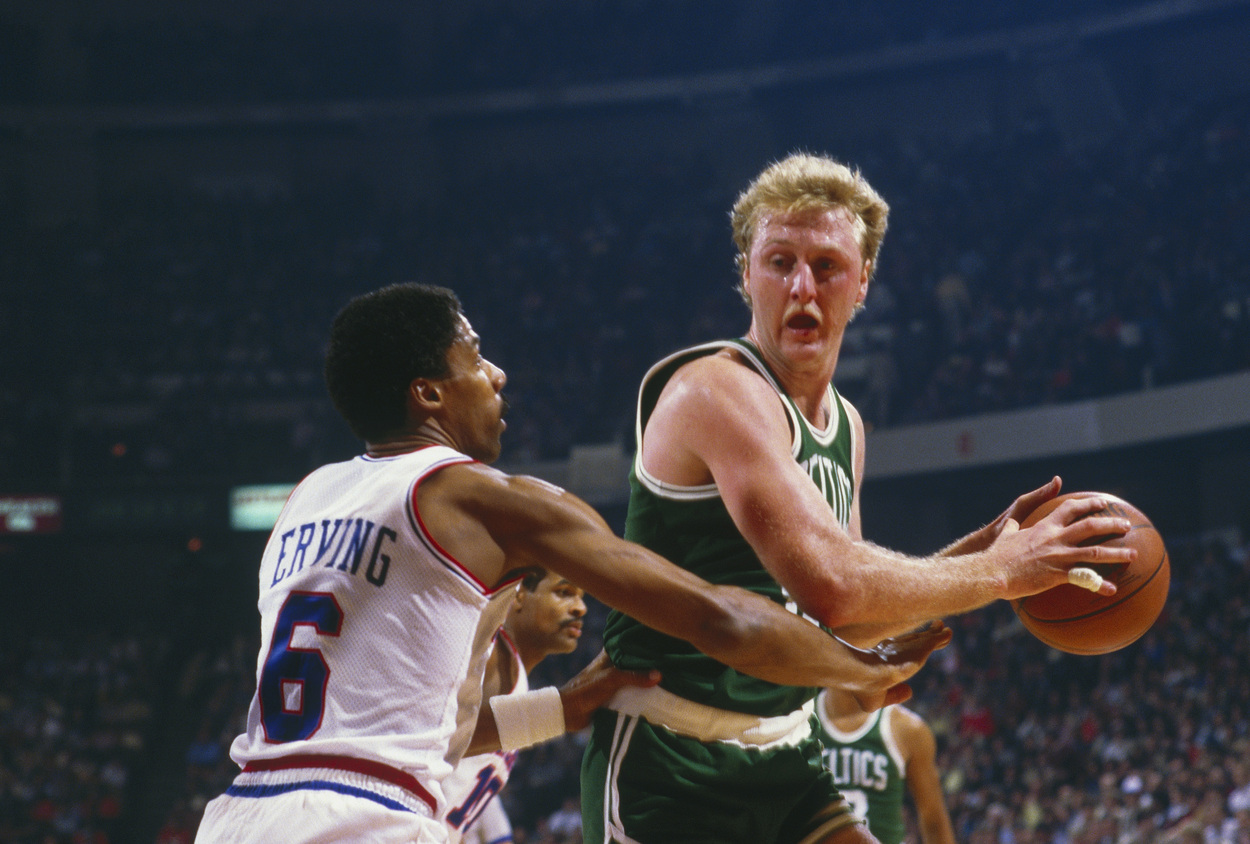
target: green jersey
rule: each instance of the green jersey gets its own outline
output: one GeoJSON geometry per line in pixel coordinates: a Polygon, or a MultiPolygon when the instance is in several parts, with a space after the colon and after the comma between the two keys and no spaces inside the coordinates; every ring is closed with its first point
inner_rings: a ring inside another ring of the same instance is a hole
{"type": "MultiPolygon", "coordinates": [[[[715,484],[681,488],[650,477],[641,464],[642,433],[666,383],[682,364],[733,347],[773,387],[789,418],[794,459],[805,469],[844,527],[849,523],[853,490],[853,434],[843,398],[829,385],[830,421],[824,430],[817,430],[801,414],[753,345],[746,340],[726,340],[698,346],[675,353],[656,364],[644,377],[640,391],[636,430],[639,450],[630,473],[630,497],[624,536],[641,544],[712,583],[741,586],[799,611],[778,582],[768,573],[731,518],[715,484]]],[[[614,610],[605,625],[604,644],[615,665],[625,669],[658,668],[662,673],[661,686],[676,695],[709,706],[761,716],[789,714],[814,698],[819,689],[781,686],[746,676],[703,654],[686,642],[660,633],[614,610]]]]}
{"type": "Polygon", "coordinates": [[[825,747],[824,754],[825,766],[833,774],[834,782],[857,816],[866,819],[870,830],[883,844],[899,844],[905,839],[906,829],[903,814],[903,804],[906,791],[905,764],[890,727],[893,706],[872,712],[866,723],[852,732],[842,733],[827,718],[822,695],[817,704],[818,735],[825,747]]]}

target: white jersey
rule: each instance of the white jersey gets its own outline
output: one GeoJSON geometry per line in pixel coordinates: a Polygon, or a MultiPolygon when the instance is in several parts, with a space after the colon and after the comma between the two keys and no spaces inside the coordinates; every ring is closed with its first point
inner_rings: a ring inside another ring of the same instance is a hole
{"type": "MultiPolygon", "coordinates": [[[[449,828],[451,842],[458,842],[479,820],[487,807],[499,801],[494,799],[507,781],[518,754],[517,751],[505,751],[501,750],[462,758],[453,771],[442,782],[448,808],[445,819],[449,828]]],[[[500,693],[510,695],[526,693],[529,689],[527,673],[515,645],[501,628],[495,640],[495,648],[502,647],[512,658],[516,680],[512,688],[500,693]]],[[[489,841],[497,841],[503,830],[493,830],[489,841]]]]}
{"type": "Polygon", "coordinates": [[[244,770],[228,794],[269,786],[266,778],[249,785],[249,773],[280,771],[289,778],[300,769],[334,769],[362,773],[395,784],[421,799],[435,816],[446,810],[440,783],[464,751],[474,730],[488,648],[516,593],[516,580],[490,588],[439,547],[425,530],[415,502],[418,484],[439,469],[473,459],[438,445],[390,458],[361,457],[317,469],[294,490],[275,526],[263,556],[259,576],[262,639],[257,666],[258,690],[251,703],[246,732],[234,741],[230,755],[244,770]]]}

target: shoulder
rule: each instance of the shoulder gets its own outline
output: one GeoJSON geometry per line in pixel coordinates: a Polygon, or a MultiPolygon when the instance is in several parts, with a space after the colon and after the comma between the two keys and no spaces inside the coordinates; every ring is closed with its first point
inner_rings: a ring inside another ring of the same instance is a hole
{"type": "Polygon", "coordinates": [[[856,452],[862,452],[862,446],[865,435],[864,423],[861,414],[853,403],[835,389],[833,394],[844,410],[848,421],[850,425],[856,452]]]}
{"type": "Polygon", "coordinates": [[[734,347],[728,347],[717,352],[685,362],[672,373],[660,394],[657,411],[705,417],[713,414],[719,418],[742,416],[757,419],[764,415],[774,415],[779,419],[784,418],[784,408],[779,400],[777,388],[734,347]]]}
{"type": "Polygon", "coordinates": [[[510,474],[481,463],[474,462],[449,465],[423,481],[419,494],[423,505],[428,502],[440,507],[450,507],[485,521],[504,516],[521,516],[529,523],[536,523],[554,515],[566,515],[570,511],[584,511],[586,506],[581,500],[561,487],[536,477],[510,474]]]}
{"type": "Polygon", "coordinates": [[[847,398],[835,389],[835,396],[845,410],[847,416],[857,433],[863,434],[863,422],[862,417],[856,406],[847,398]]]}
{"type": "Polygon", "coordinates": [[[552,484],[526,475],[512,475],[480,462],[460,462],[445,466],[421,480],[421,489],[445,503],[479,504],[486,507],[496,503],[500,497],[505,500],[515,497],[529,498],[558,497],[567,492],[552,484]]]}
{"type": "Polygon", "coordinates": [[[910,758],[917,753],[932,755],[935,747],[935,740],[932,730],[923,718],[916,712],[902,705],[895,705],[888,710],[891,719],[890,727],[898,744],[904,755],[910,758]]]}

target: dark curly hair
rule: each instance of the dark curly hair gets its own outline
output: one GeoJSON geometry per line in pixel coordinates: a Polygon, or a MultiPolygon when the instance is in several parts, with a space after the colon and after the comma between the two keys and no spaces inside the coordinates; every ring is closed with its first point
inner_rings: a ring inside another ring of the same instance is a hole
{"type": "Polygon", "coordinates": [[[324,368],[324,374],[331,399],[356,436],[368,442],[378,442],[402,429],[406,421],[407,390],[415,378],[445,378],[449,372],[447,355],[460,327],[461,304],[455,293],[445,287],[401,282],[353,298],[333,320],[324,368]]]}

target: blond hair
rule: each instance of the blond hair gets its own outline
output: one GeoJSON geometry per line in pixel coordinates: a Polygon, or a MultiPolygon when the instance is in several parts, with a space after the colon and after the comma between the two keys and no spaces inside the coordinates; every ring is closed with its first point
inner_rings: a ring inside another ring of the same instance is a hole
{"type": "Polygon", "coordinates": [[[746,268],[751,246],[761,220],[770,213],[803,213],[845,209],[850,213],[863,256],[875,273],[878,253],[887,228],[889,206],[862,176],[858,170],[827,157],[803,153],[795,153],[767,167],[739,196],[730,214],[733,239],[738,249],[739,291],[747,298],[741,287],[741,277],[746,268]]]}

